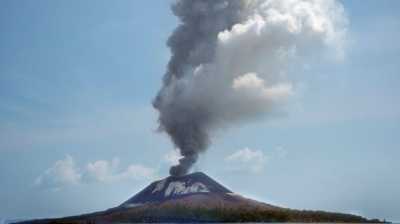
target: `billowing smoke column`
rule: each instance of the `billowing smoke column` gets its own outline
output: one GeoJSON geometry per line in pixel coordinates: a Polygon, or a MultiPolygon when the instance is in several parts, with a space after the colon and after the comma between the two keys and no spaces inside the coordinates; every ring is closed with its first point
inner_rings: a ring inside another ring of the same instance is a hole
{"type": "Polygon", "coordinates": [[[345,30],[346,21],[341,4],[332,0],[189,0],[175,2],[171,9],[181,22],[168,40],[172,55],[164,78],[162,87],[153,103],[159,114],[160,129],[168,134],[183,157],[178,165],[171,167],[170,174],[177,176],[186,174],[198,158],[199,154],[205,151],[210,143],[210,136],[212,131],[222,127],[227,127],[237,123],[279,113],[278,108],[294,91],[289,78],[288,69],[289,65],[301,64],[311,54],[317,54],[327,47],[341,52],[345,30]]]}

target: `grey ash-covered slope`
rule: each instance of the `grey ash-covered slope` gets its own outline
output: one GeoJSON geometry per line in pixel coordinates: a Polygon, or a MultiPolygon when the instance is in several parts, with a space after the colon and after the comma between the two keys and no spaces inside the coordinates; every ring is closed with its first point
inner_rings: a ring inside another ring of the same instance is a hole
{"type": "Polygon", "coordinates": [[[197,172],[183,176],[170,176],[164,179],[154,182],[144,189],[125,202],[121,205],[126,207],[144,204],[145,203],[158,202],[162,202],[173,199],[176,199],[196,194],[227,194],[232,192],[205,174],[201,172],[197,172]]]}

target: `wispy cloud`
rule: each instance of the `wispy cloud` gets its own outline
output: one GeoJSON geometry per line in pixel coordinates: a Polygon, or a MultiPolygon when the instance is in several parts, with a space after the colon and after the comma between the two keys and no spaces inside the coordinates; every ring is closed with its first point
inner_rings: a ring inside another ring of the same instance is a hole
{"type": "Polygon", "coordinates": [[[118,158],[114,158],[114,159],[110,161],[104,160],[100,160],[93,162],[89,162],[86,166],[84,180],[88,181],[89,182],[108,182],[114,179],[115,174],[116,170],[118,167],[120,162],[118,158]]]}
{"type": "Polygon", "coordinates": [[[115,158],[110,161],[106,160],[99,160],[92,162],[90,162],[84,166],[80,167],[77,166],[72,156],[68,155],[64,159],[56,161],[53,166],[48,169],[35,180],[35,185],[55,190],[59,190],[64,187],[73,185],[99,183],[110,183],[124,181],[138,181],[152,179],[157,177],[157,170],[140,164],[132,164],[123,169],[120,168],[120,162],[119,158],[115,158]]]}
{"type": "Polygon", "coordinates": [[[79,183],[82,177],[82,175],[76,166],[75,162],[71,156],[67,155],[64,159],[56,161],[53,166],[48,169],[35,180],[35,185],[42,186],[46,188],[51,188],[56,190],[63,186],[68,185],[74,185],[79,183]]]}
{"type": "Polygon", "coordinates": [[[224,158],[228,169],[234,171],[243,171],[253,173],[258,173],[262,172],[265,166],[267,160],[267,156],[260,150],[253,150],[248,148],[244,148],[244,149],[239,150],[230,155],[224,158]]]}

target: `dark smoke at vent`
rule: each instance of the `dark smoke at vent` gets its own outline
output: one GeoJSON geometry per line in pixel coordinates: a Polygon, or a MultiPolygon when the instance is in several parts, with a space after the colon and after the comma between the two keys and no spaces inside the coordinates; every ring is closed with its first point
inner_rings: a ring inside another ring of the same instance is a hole
{"type": "Polygon", "coordinates": [[[181,0],[172,5],[172,11],[179,18],[180,23],[168,40],[167,44],[171,51],[171,57],[163,81],[163,85],[153,103],[154,107],[159,111],[159,129],[167,133],[183,157],[176,166],[171,167],[170,174],[177,176],[186,174],[197,160],[200,154],[208,148],[213,129],[231,126],[238,122],[251,120],[276,113],[276,108],[283,103],[292,92],[292,84],[288,81],[286,72],[288,64],[297,59],[296,55],[305,56],[311,48],[314,52],[318,47],[333,45],[340,48],[341,33],[344,29],[338,29],[340,22],[337,18],[343,18],[341,5],[332,0],[322,1],[306,1],[298,0],[289,2],[277,0],[181,0]]]}

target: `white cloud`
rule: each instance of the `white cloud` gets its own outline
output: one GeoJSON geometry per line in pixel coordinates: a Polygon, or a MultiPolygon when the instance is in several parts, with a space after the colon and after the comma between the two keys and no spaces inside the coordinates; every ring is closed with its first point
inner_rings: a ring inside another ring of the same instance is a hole
{"type": "Polygon", "coordinates": [[[170,165],[177,165],[179,163],[179,159],[183,158],[179,153],[177,150],[172,150],[168,152],[168,153],[164,155],[163,160],[170,165]]]}
{"type": "Polygon", "coordinates": [[[37,178],[35,182],[36,185],[57,190],[63,187],[83,183],[89,184],[90,183],[107,183],[125,181],[138,181],[150,179],[157,177],[157,170],[140,164],[131,164],[124,169],[120,169],[120,162],[118,158],[114,158],[112,161],[102,160],[91,162],[79,169],[71,156],[67,155],[65,159],[63,160],[56,161],[54,165],[37,178]]]}
{"type": "Polygon", "coordinates": [[[137,180],[152,179],[157,177],[157,172],[155,169],[151,168],[139,164],[136,164],[128,166],[126,170],[122,172],[115,175],[116,180],[137,180]]]}
{"type": "Polygon", "coordinates": [[[91,182],[108,182],[112,180],[115,172],[119,165],[119,158],[115,158],[110,162],[106,160],[100,160],[93,162],[89,162],[86,166],[85,172],[84,181],[91,182]]]}
{"type": "Polygon", "coordinates": [[[254,173],[258,173],[262,171],[266,163],[267,158],[265,154],[260,150],[253,150],[248,148],[244,148],[244,149],[239,150],[230,155],[225,158],[225,162],[227,163],[228,167],[229,170],[236,171],[244,171],[254,173]]]}
{"type": "Polygon", "coordinates": [[[88,182],[107,182],[130,181],[137,181],[151,179],[157,177],[157,170],[149,167],[147,167],[141,164],[132,164],[123,169],[120,168],[120,163],[118,158],[115,158],[111,161],[103,160],[99,160],[94,162],[88,163],[85,170],[84,169],[83,181],[88,182]]]}
{"type": "Polygon", "coordinates": [[[80,182],[82,175],[77,168],[73,159],[70,155],[66,155],[65,159],[56,161],[52,167],[48,169],[41,175],[35,180],[35,184],[38,185],[50,188],[58,189],[61,186],[77,184],[80,182]]]}

